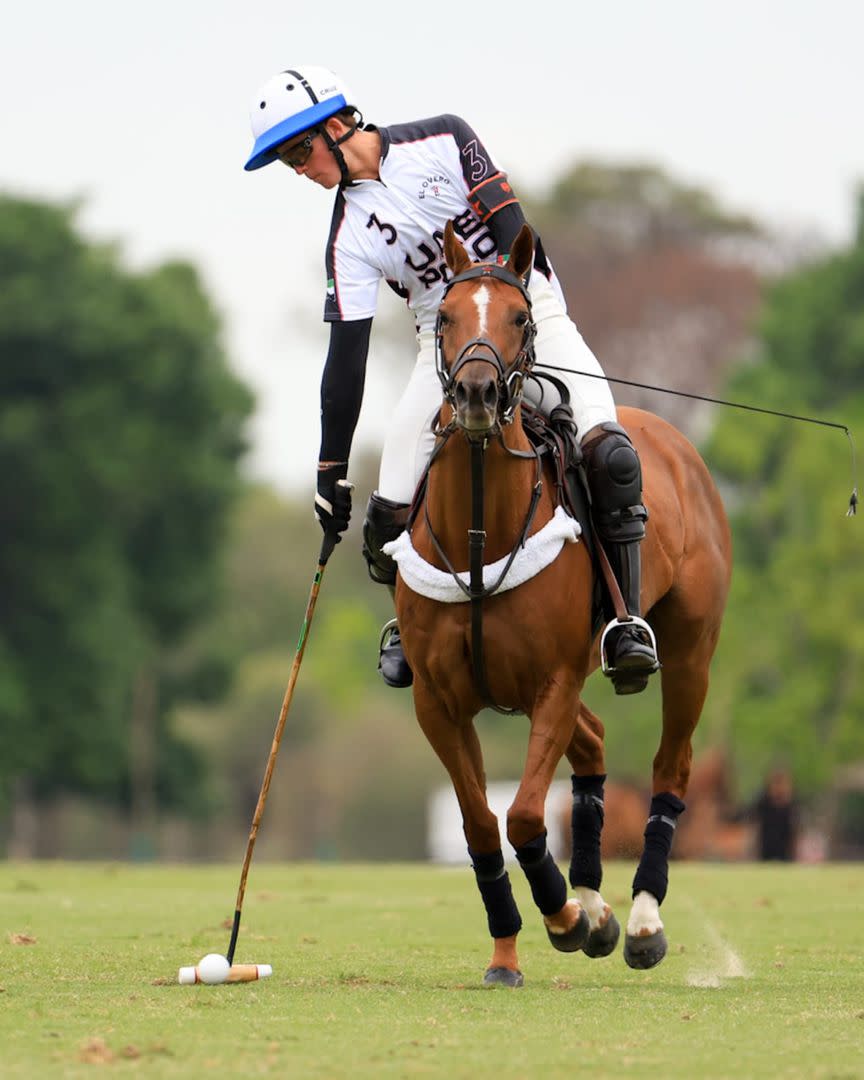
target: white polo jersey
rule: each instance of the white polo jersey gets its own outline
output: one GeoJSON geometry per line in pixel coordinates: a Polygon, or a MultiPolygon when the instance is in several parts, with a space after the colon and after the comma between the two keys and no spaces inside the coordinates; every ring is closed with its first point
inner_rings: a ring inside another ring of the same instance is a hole
{"type": "MultiPolygon", "coordinates": [[[[474,262],[495,260],[499,253],[494,235],[486,223],[498,209],[518,201],[507,180],[470,127],[458,117],[446,115],[412,123],[378,129],[383,143],[379,180],[356,180],[337,194],[326,255],[327,289],[324,317],[329,322],[365,319],[374,316],[381,277],[409,304],[419,331],[433,329],[445,286],[451,275],[442,256],[445,223],[452,218],[456,234],[474,262]]],[[[565,298],[545,258],[543,268],[563,307],[565,298]]]]}

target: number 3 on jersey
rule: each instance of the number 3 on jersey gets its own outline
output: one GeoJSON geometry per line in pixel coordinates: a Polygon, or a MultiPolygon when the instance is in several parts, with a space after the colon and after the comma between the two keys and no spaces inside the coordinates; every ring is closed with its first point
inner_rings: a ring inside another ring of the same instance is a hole
{"type": "Polygon", "coordinates": [[[373,212],[367,222],[367,229],[371,229],[375,225],[383,235],[387,245],[392,245],[396,242],[398,235],[397,231],[393,225],[381,222],[373,212]]]}

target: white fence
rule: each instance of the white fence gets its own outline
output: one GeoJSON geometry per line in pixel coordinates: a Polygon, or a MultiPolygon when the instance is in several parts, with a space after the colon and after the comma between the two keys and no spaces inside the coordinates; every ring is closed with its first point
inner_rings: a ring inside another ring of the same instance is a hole
{"type": "MultiPolygon", "coordinates": [[[[437,863],[455,865],[470,865],[459,806],[452,786],[438,788],[430,797],[427,808],[427,855],[430,860],[437,863]]],[[[562,814],[570,804],[572,788],[569,781],[553,781],[546,800],[545,813],[550,848],[554,855],[560,847],[559,838],[560,821],[562,814]]],[[[490,808],[498,819],[505,859],[509,863],[515,862],[515,855],[506,838],[506,813],[516,794],[518,781],[490,783],[487,788],[487,798],[490,808]]]]}

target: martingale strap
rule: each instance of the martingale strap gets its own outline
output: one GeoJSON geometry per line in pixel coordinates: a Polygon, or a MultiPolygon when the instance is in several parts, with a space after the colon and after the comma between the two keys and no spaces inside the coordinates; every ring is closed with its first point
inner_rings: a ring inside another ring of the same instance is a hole
{"type": "MultiPolygon", "coordinates": [[[[469,558],[472,641],[472,661],[475,684],[483,700],[500,713],[511,715],[521,711],[496,705],[489,690],[483,645],[483,601],[487,593],[483,583],[483,558],[486,539],[484,524],[484,443],[472,442],[471,451],[472,527],[469,531],[469,558]]],[[[523,534],[524,539],[534,514],[539,496],[539,483],[534,494],[523,534]]],[[[513,550],[513,558],[519,544],[513,550]]]]}

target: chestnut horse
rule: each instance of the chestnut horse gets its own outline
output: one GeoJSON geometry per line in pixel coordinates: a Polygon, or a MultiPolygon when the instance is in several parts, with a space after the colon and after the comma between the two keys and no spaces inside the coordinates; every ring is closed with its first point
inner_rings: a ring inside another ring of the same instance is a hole
{"type": "MultiPolygon", "coordinates": [[[[563,951],[605,956],[616,946],[620,926],[599,891],[603,790],[589,785],[605,775],[603,724],[580,700],[585,679],[598,665],[598,643],[592,623],[593,561],[584,542],[565,542],[554,560],[516,587],[484,596],[480,642],[472,625],[473,602],[445,602],[409,588],[401,555],[395,603],[405,653],[414,673],[413,695],[419,724],[450,775],[461,809],[465,834],[493,940],[492,958],[484,977],[486,985],[522,986],[516,943],[521,921],[504,866],[498,822],[486,803],[483,759],[473,719],[486,704],[526,713],[531,726],[521,783],[507,815],[507,836],[528,879],[552,944],[563,951]],[[574,774],[572,896],[546,845],[544,803],[557,766],[566,755],[574,774]],[[475,666],[480,644],[484,664],[475,666]]],[[[484,564],[504,560],[553,521],[557,486],[547,464],[541,466],[523,427],[520,400],[522,378],[533,364],[533,321],[524,281],[534,261],[533,237],[525,226],[515,240],[506,267],[473,265],[448,224],[444,245],[445,260],[454,277],[442,302],[439,321],[439,370],[446,393],[440,419],[449,437],[440,437],[410,534],[415,556],[441,577],[469,568],[469,540],[485,532],[484,564]],[[471,461],[479,443],[485,448],[480,503],[484,530],[476,530],[477,495],[471,461]]],[[[690,772],[691,740],[707,693],[709,664],[718,639],[731,570],[731,539],[720,497],[697,451],[680,433],[656,415],[623,407],[618,416],[640,454],[649,523],[643,545],[642,608],[656,636],[662,669],[662,734],[653,765],[653,792],[682,810],[690,772]]],[[[652,806],[623,952],[630,967],[647,968],[661,961],[667,947],[659,911],[666,885],[671,828],[664,848],[650,828],[653,820],[676,824],[652,806]],[[637,886],[647,866],[653,891],[637,886]]]]}

